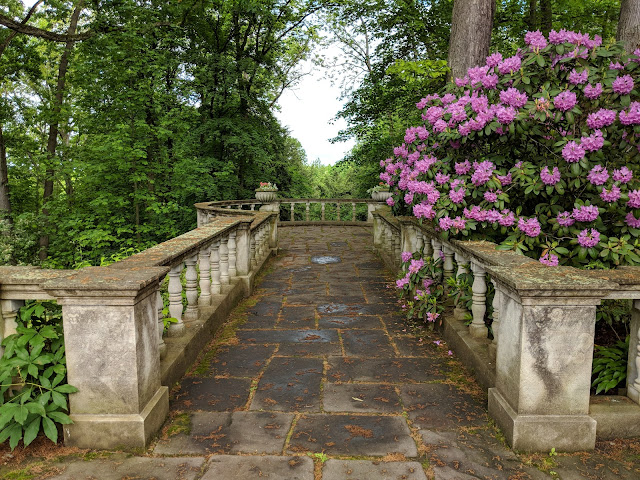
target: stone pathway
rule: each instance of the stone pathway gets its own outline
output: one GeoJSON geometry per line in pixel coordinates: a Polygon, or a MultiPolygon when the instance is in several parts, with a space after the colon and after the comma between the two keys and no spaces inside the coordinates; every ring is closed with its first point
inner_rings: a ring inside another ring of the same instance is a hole
{"type": "Polygon", "coordinates": [[[554,478],[625,479],[640,478],[640,461],[637,457],[624,463],[602,454],[519,456],[506,447],[485,413],[486,397],[434,333],[408,327],[400,313],[394,292],[386,288],[384,269],[372,250],[370,229],[359,227],[297,227],[280,229],[281,251],[246,309],[233,313],[232,324],[172,393],[171,416],[156,444],[145,457],[108,456],[91,462],[73,461],[61,468],[59,479],[91,478],[222,479],[336,480],[349,479],[543,479],[554,478]]]}

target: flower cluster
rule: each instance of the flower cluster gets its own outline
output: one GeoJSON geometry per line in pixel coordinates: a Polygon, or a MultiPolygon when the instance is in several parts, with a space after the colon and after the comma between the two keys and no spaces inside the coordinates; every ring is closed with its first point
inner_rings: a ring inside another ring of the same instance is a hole
{"type": "Polygon", "coordinates": [[[277,191],[278,189],[275,183],[267,182],[260,182],[259,186],[260,187],[255,190],[260,191],[277,191]]]}
{"type": "Polygon", "coordinates": [[[469,69],[463,78],[454,79],[443,92],[430,94],[417,103],[425,124],[407,129],[403,144],[395,148],[393,156],[381,162],[381,180],[389,183],[396,194],[388,203],[398,212],[431,222],[445,236],[488,239],[535,257],[547,265],[569,264],[581,266],[596,260],[610,266],[622,263],[639,263],[640,209],[640,182],[637,167],[640,157],[640,103],[636,89],[640,78],[640,49],[628,55],[619,44],[603,44],[598,36],[560,30],[550,32],[547,38],[539,32],[528,32],[524,39],[527,47],[508,58],[497,52],[487,57],[486,64],[469,69]],[[613,248],[604,249],[610,236],[628,245],[619,253],[613,248]]]}

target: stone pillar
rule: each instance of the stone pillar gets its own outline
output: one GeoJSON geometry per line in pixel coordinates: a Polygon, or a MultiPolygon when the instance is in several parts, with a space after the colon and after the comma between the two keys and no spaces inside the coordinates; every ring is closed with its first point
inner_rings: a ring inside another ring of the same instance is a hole
{"type": "Polygon", "coordinates": [[[198,306],[207,306],[211,305],[211,256],[210,247],[205,248],[201,248],[199,252],[199,266],[200,280],[199,284],[200,288],[200,295],[198,299],[198,306]]]}
{"type": "Polygon", "coordinates": [[[65,278],[46,281],[43,288],[62,305],[68,379],[79,391],[69,396],[70,416],[74,423],[63,427],[65,444],[81,448],[110,449],[125,447],[145,448],[153,436],[161,427],[168,413],[168,388],[161,385],[160,355],[158,349],[157,293],[159,281],[167,272],[167,267],[123,268],[87,267],[65,278]]]}
{"type": "Polygon", "coordinates": [[[277,249],[279,245],[278,236],[278,216],[272,216],[269,223],[268,238],[268,244],[269,248],[273,249],[277,249]]]}
{"type": "Polygon", "coordinates": [[[220,260],[220,279],[221,285],[227,285],[230,283],[229,274],[229,268],[228,245],[228,235],[226,234],[221,237],[219,250],[220,260]]]}
{"type": "Polygon", "coordinates": [[[238,276],[248,276],[252,267],[252,248],[256,248],[252,245],[250,227],[251,221],[247,221],[239,224],[236,231],[236,249],[237,253],[236,260],[236,272],[238,276]]]}
{"type": "Polygon", "coordinates": [[[290,205],[290,221],[295,221],[295,211],[294,206],[296,205],[292,202],[290,205]]]}
{"type": "Polygon", "coordinates": [[[431,240],[432,252],[432,257],[435,262],[439,261],[443,261],[440,255],[440,253],[442,250],[442,244],[443,243],[438,240],[434,239],[431,240]]]}
{"type": "Polygon", "coordinates": [[[321,221],[325,221],[325,202],[321,202],[321,221]]]}
{"type": "Polygon", "coordinates": [[[256,268],[257,268],[257,232],[258,231],[254,230],[250,232],[250,242],[251,264],[251,268],[252,270],[256,268]]]}
{"type": "Polygon", "coordinates": [[[185,278],[186,283],[185,290],[187,305],[184,316],[184,320],[195,320],[198,316],[198,293],[197,289],[198,285],[198,275],[196,267],[198,256],[199,255],[195,254],[185,260],[186,267],[185,278]]]}
{"type": "Polygon", "coordinates": [[[374,222],[374,218],[373,213],[374,212],[376,208],[376,204],[371,203],[367,203],[367,221],[368,223],[372,223],[374,222]]]}
{"type": "Polygon", "coordinates": [[[393,229],[392,231],[393,235],[393,239],[392,258],[395,265],[401,265],[401,236],[399,230],[393,229]]]}
{"type": "Polygon", "coordinates": [[[504,433],[509,444],[516,450],[546,452],[553,448],[559,451],[577,451],[594,449],[596,436],[596,421],[589,416],[589,405],[596,307],[607,293],[617,288],[617,284],[588,277],[572,267],[540,268],[529,264],[521,267],[488,267],[488,272],[496,282],[501,293],[499,339],[496,355],[496,387],[489,389],[489,413],[504,433]]]}
{"type": "Polygon", "coordinates": [[[445,244],[443,246],[443,250],[445,258],[443,265],[443,276],[445,281],[454,275],[454,267],[453,263],[454,251],[449,245],[445,244]]]}
{"type": "Polygon", "coordinates": [[[380,219],[378,213],[373,216],[373,238],[374,246],[379,247],[383,244],[383,233],[382,222],[380,219]]]}
{"type": "MultiPolygon", "coordinates": [[[[457,264],[457,268],[456,277],[463,275],[468,273],[468,264],[469,260],[460,253],[456,252],[455,255],[455,260],[457,264]]],[[[464,320],[468,312],[466,305],[461,301],[456,301],[454,312],[454,318],[460,321],[464,320]]]]}
{"type": "Polygon", "coordinates": [[[355,222],[356,220],[356,203],[352,202],[352,221],[355,222]]]}
{"type": "Polygon", "coordinates": [[[402,252],[407,251],[413,253],[417,251],[417,234],[416,236],[417,231],[412,222],[400,221],[401,229],[401,245],[400,247],[402,252]]]}
{"type": "Polygon", "coordinates": [[[494,295],[492,303],[492,308],[493,308],[491,329],[492,327],[493,340],[489,347],[489,358],[495,362],[498,343],[499,343],[500,315],[502,297],[501,288],[496,281],[492,279],[491,281],[494,287],[494,295]]]}
{"type": "Polygon", "coordinates": [[[310,220],[310,202],[306,202],[305,209],[305,218],[308,223],[310,220]]]}
{"type": "Polygon", "coordinates": [[[630,332],[629,349],[627,371],[627,396],[636,403],[640,403],[640,314],[640,300],[634,300],[630,328],[630,332]]]}
{"type": "Polygon", "coordinates": [[[428,236],[423,233],[424,249],[424,255],[425,257],[430,256],[432,256],[434,252],[432,241],[428,236]]]}
{"type": "Polygon", "coordinates": [[[183,269],[183,263],[181,262],[178,264],[171,268],[169,272],[169,282],[168,286],[169,300],[169,313],[171,318],[175,318],[178,322],[174,323],[170,323],[168,335],[174,337],[183,335],[185,331],[185,326],[182,319],[182,312],[183,308],[182,301],[182,286],[180,277],[183,269]]]}
{"type": "Polygon", "coordinates": [[[237,256],[236,247],[236,231],[234,230],[229,232],[228,240],[229,262],[229,277],[232,278],[237,275],[236,262],[236,254],[237,256]]]}
{"type": "Polygon", "coordinates": [[[221,293],[220,270],[220,258],[219,253],[220,239],[218,238],[211,244],[210,249],[210,257],[211,279],[211,295],[217,295],[221,293]]]}
{"type": "MultiPolygon", "coordinates": [[[[25,304],[24,300],[0,300],[0,342],[5,338],[17,332],[17,323],[16,321],[19,309],[25,304]]],[[[4,352],[4,347],[0,346],[0,357],[4,352]]]]}
{"type": "Polygon", "coordinates": [[[471,268],[474,278],[472,286],[472,309],[473,319],[472,323],[469,327],[469,332],[472,337],[486,339],[488,335],[488,329],[485,324],[484,320],[484,316],[486,312],[486,294],[487,290],[486,281],[486,272],[483,266],[472,260],[471,263],[471,268]]]}

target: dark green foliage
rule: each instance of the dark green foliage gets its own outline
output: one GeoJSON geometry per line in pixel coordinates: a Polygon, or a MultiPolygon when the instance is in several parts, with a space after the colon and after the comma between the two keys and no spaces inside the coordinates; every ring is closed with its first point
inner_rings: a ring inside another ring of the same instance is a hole
{"type": "Polygon", "coordinates": [[[0,443],[8,439],[11,449],[15,448],[21,439],[25,446],[29,445],[41,430],[53,443],[57,442],[58,434],[57,424],[69,424],[67,396],[78,389],[66,383],[66,361],[62,325],[61,308],[50,302],[30,302],[19,311],[17,333],[6,337],[1,344],[5,350],[0,362],[0,443]]]}
{"type": "Polygon", "coordinates": [[[596,345],[595,348],[592,373],[595,378],[592,383],[592,388],[596,388],[596,394],[605,393],[619,386],[624,386],[627,374],[627,367],[629,344],[629,336],[627,336],[624,341],[618,340],[613,346],[602,346],[596,345]]]}

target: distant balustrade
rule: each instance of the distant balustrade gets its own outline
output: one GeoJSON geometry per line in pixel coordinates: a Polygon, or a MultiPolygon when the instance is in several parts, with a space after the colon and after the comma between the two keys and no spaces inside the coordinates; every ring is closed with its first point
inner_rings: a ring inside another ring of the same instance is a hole
{"type": "MultiPolygon", "coordinates": [[[[584,271],[569,267],[548,267],[525,256],[509,251],[498,251],[494,243],[483,241],[446,240],[429,225],[422,224],[412,217],[394,217],[387,207],[373,212],[373,242],[387,264],[398,271],[401,264],[401,251],[423,251],[423,255],[442,259],[443,279],[472,274],[472,304],[470,313],[465,303],[455,303],[445,323],[445,337],[469,361],[481,383],[489,387],[489,412],[504,432],[510,444],[516,449],[533,451],[594,449],[596,435],[596,422],[589,412],[598,418],[598,435],[626,435],[619,428],[626,422],[607,415],[596,416],[599,405],[590,405],[591,370],[597,305],[604,299],[634,299],[627,379],[627,397],[638,405],[640,401],[640,267],[622,267],[615,270],[584,271]],[[492,315],[487,319],[489,283],[493,286],[492,315]]],[[[630,410],[640,420],[640,407],[630,410]]],[[[638,436],[639,428],[628,430],[638,436]]]]}

